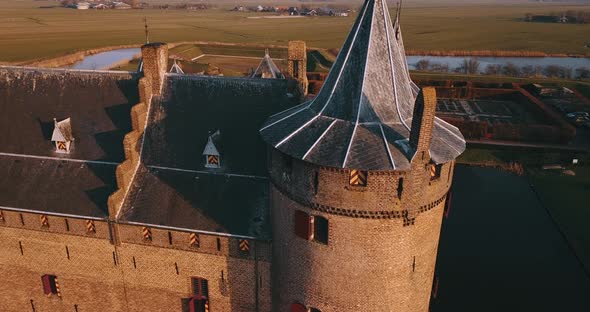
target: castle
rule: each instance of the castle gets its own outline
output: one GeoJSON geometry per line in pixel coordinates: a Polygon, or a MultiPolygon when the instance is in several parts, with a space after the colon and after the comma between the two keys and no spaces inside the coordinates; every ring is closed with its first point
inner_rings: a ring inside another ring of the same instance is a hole
{"type": "MultiPolygon", "coordinates": [[[[0,285],[1,311],[315,311],[428,311],[443,210],[451,182],[455,158],[465,149],[465,142],[458,129],[435,117],[436,96],[433,88],[419,89],[409,78],[398,15],[392,23],[385,0],[366,0],[323,87],[313,100],[299,104],[297,97],[287,93],[289,79],[212,77],[168,72],[167,44],[153,43],[142,46],[142,73],[0,67],[0,239],[0,270],[5,280],[0,285]]],[[[290,45],[289,72],[305,93],[305,46],[299,41],[290,45]]]]}

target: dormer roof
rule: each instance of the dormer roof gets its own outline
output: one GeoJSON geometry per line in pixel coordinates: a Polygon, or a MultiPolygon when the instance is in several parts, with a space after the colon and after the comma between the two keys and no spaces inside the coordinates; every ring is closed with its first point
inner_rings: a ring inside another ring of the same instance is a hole
{"type": "Polygon", "coordinates": [[[220,132],[219,130],[214,133],[215,134],[209,135],[207,143],[204,150],[202,154],[207,155],[220,156],[220,154],[217,148],[215,143],[219,142],[220,132]]]}
{"type": "Polygon", "coordinates": [[[253,78],[264,78],[283,79],[284,77],[277,65],[273,61],[269,54],[269,50],[266,48],[265,54],[258,67],[250,77],[253,78]]]}
{"type": "Polygon", "coordinates": [[[184,72],[180,66],[177,63],[176,59],[174,59],[174,62],[171,68],[170,69],[170,73],[184,74],[184,72]]]}
{"type": "MultiPolygon", "coordinates": [[[[406,143],[409,137],[414,105],[419,89],[410,79],[400,25],[400,8],[393,24],[385,0],[366,0],[317,98],[291,109],[270,117],[260,131],[265,141],[282,152],[298,159],[325,166],[369,170],[405,170],[410,168],[410,160],[415,152],[406,143]]],[[[431,156],[436,163],[444,163],[456,158],[465,148],[465,141],[457,128],[437,118],[432,135],[431,156]]]]}
{"type": "Polygon", "coordinates": [[[74,141],[74,138],[72,133],[71,122],[71,118],[68,118],[58,122],[54,117],[54,128],[51,141],[58,141],[63,142],[74,141]]]}

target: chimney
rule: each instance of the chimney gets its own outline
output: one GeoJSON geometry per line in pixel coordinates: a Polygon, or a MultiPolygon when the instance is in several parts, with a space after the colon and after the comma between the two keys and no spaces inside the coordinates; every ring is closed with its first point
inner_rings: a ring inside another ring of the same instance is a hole
{"type": "Polygon", "coordinates": [[[292,79],[297,80],[301,89],[303,95],[306,96],[308,92],[307,67],[307,58],[306,45],[305,41],[289,41],[288,48],[288,72],[292,79]]]}
{"type": "Polygon", "coordinates": [[[142,46],[141,50],[143,62],[143,70],[144,76],[151,87],[151,95],[160,95],[168,63],[168,46],[164,43],[149,43],[142,46]]]}
{"type": "Polygon", "coordinates": [[[416,99],[414,109],[410,135],[409,142],[412,147],[416,150],[416,154],[423,152],[428,152],[430,148],[434,123],[437,101],[435,88],[431,87],[426,87],[421,90],[416,99]]]}

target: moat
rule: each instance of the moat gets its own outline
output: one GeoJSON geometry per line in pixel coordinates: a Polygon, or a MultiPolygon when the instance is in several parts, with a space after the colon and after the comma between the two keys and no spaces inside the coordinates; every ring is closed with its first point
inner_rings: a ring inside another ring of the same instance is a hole
{"type": "Polygon", "coordinates": [[[448,216],[443,222],[437,265],[438,289],[436,298],[432,303],[432,312],[451,311],[590,311],[590,279],[537,197],[525,177],[520,177],[494,169],[457,166],[455,172],[452,201],[448,216]]]}

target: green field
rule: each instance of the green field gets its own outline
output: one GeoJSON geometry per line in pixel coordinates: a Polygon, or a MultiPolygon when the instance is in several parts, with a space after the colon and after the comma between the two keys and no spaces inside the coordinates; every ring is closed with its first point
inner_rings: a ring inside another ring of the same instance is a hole
{"type": "MultiPolygon", "coordinates": [[[[77,10],[58,7],[58,1],[0,1],[0,62],[16,62],[62,55],[75,51],[114,45],[137,44],[144,42],[143,18],[147,16],[150,26],[150,40],[155,41],[175,42],[186,41],[211,41],[286,45],[289,40],[306,40],[309,46],[327,48],[340,47],[355,17],[322,17],[287,19],[273,19],[251,18],[262,14],[230,12],[224,7],[201,11],[167,10],[148,9],[142,10],[77,10]]],[[[526,13],[545,14],[555,11],[576,10],[590,10],[590,6],[548,5],[535,3],[514,5],[430,5],[412,6],[405,8],[402,20],[407,50],[513,50],[542,51],[550,53],[590,53],[590,49],[584,47],[590,40],[590,25],[527,23],[519,21],[526,13]]]]}

